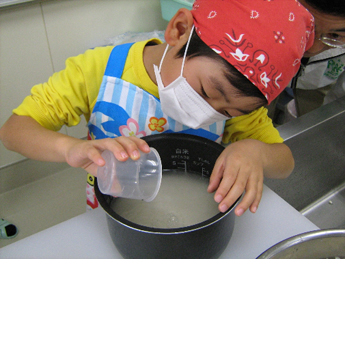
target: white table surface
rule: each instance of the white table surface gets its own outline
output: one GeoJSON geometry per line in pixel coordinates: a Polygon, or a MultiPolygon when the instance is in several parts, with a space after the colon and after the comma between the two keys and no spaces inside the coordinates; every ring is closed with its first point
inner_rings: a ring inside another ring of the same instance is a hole
{"type": "MultiPolygon", "coordinates": [[[[107,226],[106,215],[103,209],[99,208],[76,217],[4,247],[0,249],[0,258],[4,259],[17,258],[27,259],[32,258],[40,258],[81,259],[86,258],[95,259],[100,258],[109,259],[122,258],[112,241],[107,226]]],[[[221,258],[237,258],[248,259],[255,258],[271,246],[291,236],[319,228],[302,215],[265,185],[260,205],[256,214],[251,214],[248,210],[242,217],[236,217],[235,225],[232,237],[221,258]]]]}

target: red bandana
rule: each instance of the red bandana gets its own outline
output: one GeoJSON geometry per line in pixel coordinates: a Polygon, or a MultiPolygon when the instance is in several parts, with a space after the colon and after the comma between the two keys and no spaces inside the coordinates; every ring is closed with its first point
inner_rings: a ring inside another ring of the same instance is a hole
{"type": "Polygon", "coordinates": [[[314,21],[312,15],[296,0],[195,0],[192,12],[197,34],[204,42],[250,80],[264,95],[269,103],[279,95],[289,83],[300,67],[300,61],[305,51],[312,46],[314,38],[314,21]]]}

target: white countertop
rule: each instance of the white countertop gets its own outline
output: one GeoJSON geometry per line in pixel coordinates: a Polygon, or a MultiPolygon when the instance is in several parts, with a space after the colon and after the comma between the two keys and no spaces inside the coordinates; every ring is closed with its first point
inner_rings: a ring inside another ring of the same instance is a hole
{"type": "MultiPolygon", "coordinates": [[[[108,230],[105,212],[100,208],[76,217],[4,247],[0,249],[0,259],[21,258],[40,258],[81,259],[88,258],[93,259],[100,258],[109,259],[122,258],[111,240],[108,230]]],[[[302,215],[265,185],[260,205],[256,214],[252,214],[248,211],[242,216],[236,218],[233,234],[228,246],[220,258],[240,258],[245,259],[255,258],[268,248],[280,241],[300,233],[320,229],[302,215]]]]}

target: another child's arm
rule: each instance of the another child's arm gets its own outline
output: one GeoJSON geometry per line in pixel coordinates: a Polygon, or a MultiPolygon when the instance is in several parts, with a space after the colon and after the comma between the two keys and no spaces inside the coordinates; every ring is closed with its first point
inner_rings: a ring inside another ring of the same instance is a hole
{"type": "Polygon", "coordinates": [[[106,149],[110,150],[115,154],[116,158],[123,161],[130,157],[133,159],[138,159],[140,154],[139,150],[146,152],[150,150],[148,144],[144,141],[138,138],[119,137],[115,139],[87,140],[83,140],[68,136],[61,133],[50,130],[43,127],[31,117],[25,116],[12,115],[0,130],[0,139],[8,150],[15,151],[29,158],[42,161],[61,162],[65,162],[74,167],[80,167],[84,169],[92,175],[97,175],[97,167],[106,164],[100,154],[106,149]]]}
{"type": "Polygon", "coordinates": [[[244,197],[235,209],[235,214],[239,216],[243,214],[248,208],[254,213],[258,207],[262,196],[264,176],[270,178],[285,178],[289,176],[294,167],[294,160],[290,150],[284,143],[268,144],[252,139],[245,139],[231,144],[227,146],[219,157],[212,172],[208,189],[209,193],[216,191],[215,195],[215,199],[219,204],[219,210],[224,213],[237,199],[245,191],[244,197]]]}

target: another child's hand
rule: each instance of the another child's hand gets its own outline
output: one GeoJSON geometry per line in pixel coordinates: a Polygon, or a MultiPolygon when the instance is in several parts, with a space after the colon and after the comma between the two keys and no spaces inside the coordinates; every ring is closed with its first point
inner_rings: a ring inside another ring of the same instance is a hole
{"type": "Polygon", "coordinates": [[[241,195],[245,190],[245,195],[241,201],[237,206],[235,210],[235,214],[240,216],[249,208],[251,212],[255,213],[257,209],[262,196],[264,173],[264,157],[261,150],[265,144],[256,140],[247,139],[233,143],[226,147],[217,160],[210,178],[208,192],[216,192],[214,197],[215,201],[219,203],[219,211],[224,212],[230,208],[233,204],[241,195]]]}
{"type": "Polygon", "coordinates": [[[136,137],[125,137],[121,136],[116,138],[109,138],[97,140],[77,140],[71,145],[69,147],[66,153],[66,160],[68,164],[74,167],[81,167],[91,174],[97,177],[97,168],[104,165],[105,162],[101,155],[104,150],[108,150],[112,151],[117,159],[121,161],[125,161],[129,158],[135,160],[140,157],[140,151],[147,153],[150,151],[149,145],[143,140],[136,137]]]}

